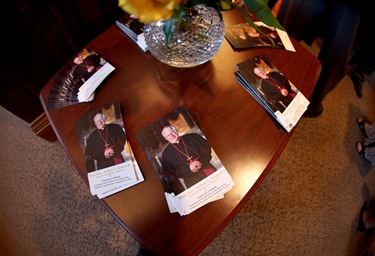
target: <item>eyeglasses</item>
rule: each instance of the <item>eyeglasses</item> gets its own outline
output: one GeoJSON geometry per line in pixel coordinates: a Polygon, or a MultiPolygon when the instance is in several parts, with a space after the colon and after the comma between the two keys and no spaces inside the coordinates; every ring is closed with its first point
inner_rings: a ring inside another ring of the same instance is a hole
{"type": "Polygon", "coordinates": [[[96,123],[100,123],[104,121],[103,119],[99,119],[99,120],[93,122],[96,123]]]}
{"type": "Polygon", "coordinates": [[[166,139],[171,137],[173,133],[173,135],[177,134],[173,131],[172,132],[164,136],[165,139],[166,137],[166,139]]]}

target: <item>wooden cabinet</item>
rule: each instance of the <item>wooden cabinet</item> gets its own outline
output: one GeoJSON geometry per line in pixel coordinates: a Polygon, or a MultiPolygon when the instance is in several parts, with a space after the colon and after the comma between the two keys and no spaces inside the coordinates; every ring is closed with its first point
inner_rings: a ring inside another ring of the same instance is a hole
{"type": "Polygon", "coordinates": [[[1,58],[0,67],[0,102],[2,106],[27,122],[35,124],[35,120],[40,118],[43,111],[39,98],[40,91],[52,76],[58,71],[60,67],[89,42],[105,30],[114,24],[116,19],[122,16],[123,12],[117,5],[118,1],[108,0],[15,0],[11,1],[1,1],[0,8],[1,26],[0,54],[1,58]]]}

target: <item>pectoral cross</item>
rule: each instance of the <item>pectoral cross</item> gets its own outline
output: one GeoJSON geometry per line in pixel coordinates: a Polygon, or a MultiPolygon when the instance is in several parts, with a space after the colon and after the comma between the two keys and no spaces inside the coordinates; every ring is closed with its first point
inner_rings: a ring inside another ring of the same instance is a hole
{"type": "Polygon", "coordinates": [[[109,146],[108,142],[107,144],[106,142],[104,145],[104,148],[108,148],[109,146]]]}
{"type": "Polygon", "coordinates": [[[187,157],[187,161],[190,163],[192,161],[192,157],[188,155],[188,152],[185,144],[182,138],[182,142],[184,146],[185,150],[185,152],[182,151],[177,147],[173,144],[171,142],[170,146],[171,144],[178,152],[187,157]]]}

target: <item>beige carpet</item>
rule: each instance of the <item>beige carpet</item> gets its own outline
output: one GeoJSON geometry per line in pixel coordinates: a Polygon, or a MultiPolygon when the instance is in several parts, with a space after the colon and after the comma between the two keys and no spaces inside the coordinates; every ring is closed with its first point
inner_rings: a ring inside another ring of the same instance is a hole
{"type": "MultiPolygon", "coordinates": [[[[375,171],[357,155],[354,143],[362,138],[355,122],[355,117],[364,114],[375,121],[375,90],[373,85],[365,83],[362,100],[357,98],[349,78],[345,77],[324,102],[324,111],[321,117],[301,120],[294,135],[270,174],[238,215],[218,237],[203,251],[200,255],[303,255],[320,256],[343,255],[352,256],[361,254],[365,244],[365,236],[356,231],[359,210],[364,200],[369,198],[375,190],[375,171]]],[[[50,143],[34,135],[26,122],[19,119],[0,106],[0,190],[0,255],[14,256],[71,255],[89,256],[136,255],[140,247],[138,243],[120,227],[95,198],[91,196],[88,189],[72,166],[58,143],[50,143]]]]}

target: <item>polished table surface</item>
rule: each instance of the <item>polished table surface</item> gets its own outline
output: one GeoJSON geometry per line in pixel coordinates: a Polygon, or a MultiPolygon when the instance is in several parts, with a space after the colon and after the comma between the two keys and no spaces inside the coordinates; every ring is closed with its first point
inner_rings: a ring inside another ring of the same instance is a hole
{"type": "MultiPolygon", "coordinates": [[[[288,133],[264,110],[260,104],[235,81],[236,64],[254,56],[264,53],[279,70],[309,99],[320,72],[320,64],[317,59],[294,40],[292,40],[296,52],[267,48],[255,48],[237,52],[233,50],[226,40],[218,53],[210,62],[191,69],[180,69],[169,67],[155,59],[149,52],[145,53],[114,25],[98,37],[88,45],[117,69],[97,88],[94,101],[51,110],[47,110],[48,95],[53,79],[45,86],[40,95],[42,103],[53,128],[61,144],[85,182],[88,184],[83,155],[75,129],[76,123],[83,112],[101,107],[108,103],[116,101],[120,103],[126,132],[130,143],[145,179],[142,183],[100,200],[107,209],[130,234],[152,252],[158,255],[197,255],[218,235],[243,207],[270,171],[292,135],[294,130],[288,133]],[[136,132],[140,129],[178,107],[183,106],[192,114],[198,113],[203,132],[235,182],[233,189],[225,194],[224,198],[208,204],[186,216],[181,216],[177,213],[171,214],[168,209],[163,188],[146,156],[135,138],[136,132]]],[[[243,18],[236,11],[224,12],[225,25],[243,22],[243,18]]]]}

